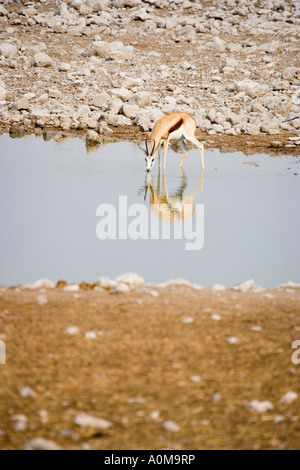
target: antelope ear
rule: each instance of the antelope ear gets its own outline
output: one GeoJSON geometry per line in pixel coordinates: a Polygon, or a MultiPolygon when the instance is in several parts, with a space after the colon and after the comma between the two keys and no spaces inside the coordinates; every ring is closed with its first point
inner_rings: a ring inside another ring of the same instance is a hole
{"type": "Polygon", "coordinates": [[[148,154],[146,150],[140,145],[138,143],[138,146],[142,152],[146,155],[148,154]]]}

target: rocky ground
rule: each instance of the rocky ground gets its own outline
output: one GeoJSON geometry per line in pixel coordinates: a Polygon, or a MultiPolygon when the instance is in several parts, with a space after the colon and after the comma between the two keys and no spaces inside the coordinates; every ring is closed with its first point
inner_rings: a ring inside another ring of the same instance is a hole
{"type": "Polygon", "coordinates": [[[300,427],[300,363],[299,345],[300,325],[299,321],[300,301],[299,285],[289,284],[270,290],[263,289],[250,281],[228,290],[216,285],[211,289],[203,289],[182,280],[172,281],[160,286],[147,286],[139,276],[128,274],[114,281],[102,278],[94,284],[68,285],[61,280],[56,288],[50,281],[41,281],[31,285],[0,289],[0,339],[6,343],[6,364],[0,365],[0,449],[103,449],[107,450],[154,449],[188,450],[199,449],[299,449],[300,427]]]}
{"type": "Polygon", "coordinates": [[[47,137],[53,130],[65,133],[78,133],[92,143],[123,138],[138,140],[145,137],[155,121],[165,113],[177,110],[189,111],[197,120],[200,137],[210,146],[238,148],[250,152],[262,150],[277,153],[299,153],[300,135],[300,79],[299,38],[300,8],[299,1],[262,0],[253,2],[233,0],[216,1],[162,0],[85,0],[49,1],[3,0],[0,6],[0,126],[3,132],[9,131],[14,136],[29,132],[45,133],[47,137]]]}

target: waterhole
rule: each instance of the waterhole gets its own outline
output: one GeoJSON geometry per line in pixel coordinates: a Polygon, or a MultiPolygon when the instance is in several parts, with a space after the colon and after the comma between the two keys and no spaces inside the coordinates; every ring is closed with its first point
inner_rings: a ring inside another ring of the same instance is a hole
{"type": "Polygon", "coordinates": [[[135,143],[123,142],[104,145],[88,153],[84,142],[77,137],[60,142],[43,140],[34,136],[18,139],[3,135],[0,139],[0,285],[15,285],[33,282],[38,279],[47,278],[55,282],[61,279],[71,282],[93,282],[101,276],[115,277],[126,272],[139,273],[147,282],[157,283],[176,278],[183,278],[206,287],[219,283],[228,287],[252,278],[267,289],[288,281],[300,282],[300,258],[299,241],[300,227],[299,204],[300,199],[299,158],[292,156],[271,157],[265,154],[246,156],[241,152],[221,153],[217,150],[205,150],[205,171],[201,172],[200,151],[191,148],[181,170],[179,166],[182,155],[169,148],[165,173],[159,170],[157,160],[151,173],[146,174],[144,156],[135,143]]]}

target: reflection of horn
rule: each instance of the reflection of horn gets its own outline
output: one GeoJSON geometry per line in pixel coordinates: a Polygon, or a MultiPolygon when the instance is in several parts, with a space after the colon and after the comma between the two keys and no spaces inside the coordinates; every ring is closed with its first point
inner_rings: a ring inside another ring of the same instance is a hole
{"type": "Polygon", "coordinates": [[[147,140],[145,140],[145,143],[147,155],[149,155],[148,146],[147,140]]]}
{"type": "Polygon", "coordinates": [[[142,146],[138,144],[139,149],[146,155],[147,155],[147,152],[142,146]]]}

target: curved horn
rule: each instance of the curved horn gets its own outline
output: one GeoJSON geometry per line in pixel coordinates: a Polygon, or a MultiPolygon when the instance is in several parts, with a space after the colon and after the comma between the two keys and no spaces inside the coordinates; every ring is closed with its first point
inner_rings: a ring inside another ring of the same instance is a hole
{"type": "Polygon", "coordinates": [[[146,138],[145,143],[147,155],[149,155],[149,153],[147,140],[146,138]]]}

